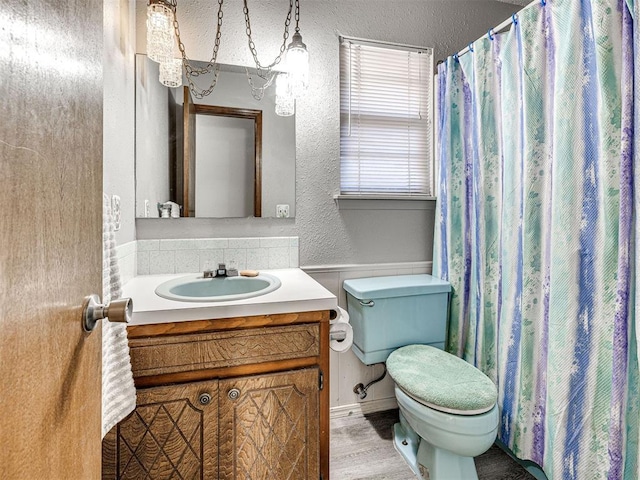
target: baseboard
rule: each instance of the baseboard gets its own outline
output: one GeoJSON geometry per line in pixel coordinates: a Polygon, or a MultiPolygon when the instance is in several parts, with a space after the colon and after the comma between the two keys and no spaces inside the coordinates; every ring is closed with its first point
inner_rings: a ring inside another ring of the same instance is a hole
{"type": "Polygon", "coordinates": [[[382,399],[374,400],[365,402],[339,406],[333,407],[330,408],[330,418],[340,418],[355,415],[365,415],[376,412],[389,410],[398,408],[396,399],[394,397],[382,399]]]}

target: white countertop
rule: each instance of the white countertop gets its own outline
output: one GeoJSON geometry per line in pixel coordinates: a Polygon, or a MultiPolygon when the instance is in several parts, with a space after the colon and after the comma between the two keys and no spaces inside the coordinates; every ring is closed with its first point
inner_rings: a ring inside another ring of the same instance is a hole
{"type": "Polygon", "coordinates": [[[268,270],[260,271],[277,277],[281,280],[282,286],[271,293],[247,299],[222,302],[182,302],[165,299],[155,294],[155,289],[159,284],[172,279],[182,277],[187,274],[155,275],[138,276],[129,281],[123,288],[122,296],[133,298],[133,317],[129,325],[137,325],[224,318],[336,309],[337,305],[336,297],[299,268],[268,270]]]}

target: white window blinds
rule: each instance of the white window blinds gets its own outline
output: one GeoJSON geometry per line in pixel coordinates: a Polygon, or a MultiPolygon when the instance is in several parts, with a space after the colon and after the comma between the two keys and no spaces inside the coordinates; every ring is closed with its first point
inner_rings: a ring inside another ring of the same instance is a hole
{"type": "Polygon", "coordinates": [[[341,150],[341,194],[356,194],[431,195],[432,139],[432,97],[433,69],[432,50],[366,42],[343,37],[340,48],[341,150]]]}

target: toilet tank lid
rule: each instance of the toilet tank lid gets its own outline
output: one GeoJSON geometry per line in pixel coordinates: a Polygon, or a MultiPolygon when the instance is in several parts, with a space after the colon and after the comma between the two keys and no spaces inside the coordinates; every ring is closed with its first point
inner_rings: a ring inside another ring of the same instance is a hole
{"type": "Polygon", "coordinates": [[[343,288],[354,297],[361,300],[368,299],[398,297],[416,295],[442,293],[448,293],[451,289],[451,285],[447,282],[427,274],[421,274],[417,275],[406,275],[375,277],[344,280],[343,288]]]}

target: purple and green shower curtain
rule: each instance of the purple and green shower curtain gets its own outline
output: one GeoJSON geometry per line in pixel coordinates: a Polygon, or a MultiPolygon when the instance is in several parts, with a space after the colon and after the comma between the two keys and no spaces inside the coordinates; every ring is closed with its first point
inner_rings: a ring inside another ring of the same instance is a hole
{"type": "Polygon", "coordinates": [[[640,175],[634,168],[634,64],[633,5],[623,0],[549,0],[531,5],[520,12],[508,32],[487,36],[473,43],[471,52],[440,64],[438,78],[437,206],[433,273],[452,283],[448,349],[487,373],[498,386],[501,417],[498,437],[520,458],[539,463],[549,478],[567,480],[638,479],[640,404],[635,312],[640,304],[634,264],[639,263],[634,208],[639,207],[640,175]]]}

